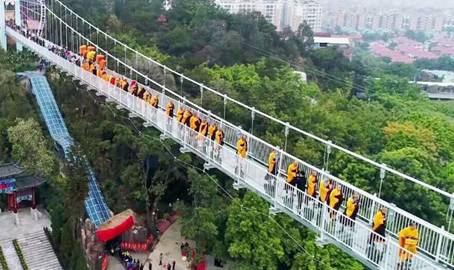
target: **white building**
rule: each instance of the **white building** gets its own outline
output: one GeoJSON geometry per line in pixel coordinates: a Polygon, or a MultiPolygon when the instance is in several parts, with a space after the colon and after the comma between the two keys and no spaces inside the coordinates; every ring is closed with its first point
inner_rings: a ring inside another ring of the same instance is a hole
{"type": "Polygon", "coordinates": [[[320,4],[313,0],[214,0],[214,2],[226,10],[231,13],[249,12],[256,11],[261,13],[267,20],[275,25],[278,31],[280,31],[289,25],[292,30],[297,30],[299,25],[305,20],[310,25],[314,32],[318,32],[321,30],[322,14],[322,8],[320,4]]]}

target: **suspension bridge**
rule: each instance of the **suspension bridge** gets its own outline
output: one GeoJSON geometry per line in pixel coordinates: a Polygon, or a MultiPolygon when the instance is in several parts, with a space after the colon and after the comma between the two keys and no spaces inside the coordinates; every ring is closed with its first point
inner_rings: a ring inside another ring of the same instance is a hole
{"type": "Polygon", "coordinates": [[[90,23],[57,0],[24,0],[15,5],[16,14],[15,27],[4,23],[4,5],[0,5],[0,45],[6,49],[6,36],[49,61],[59,69],[106,98],[106,102],[114,102],[117,106],[130,112],[130,117],[142,118],[145,126],[152,126],[161,131],[162,137],[174,140],[181,145],[181,151],[193,153],[205,161],[205,169],[217,169],[234,179],[234,188],[246,188],[256,193],[270,203],[272,213],[283,212],[319,234],[319,242],[334,244],[372,269],[395,269],[400,261],[399,253],[403,251],[398,242],[398,232],[412,222],[417,224],[419,233],[418,252],[413,255],[411,269],[454,269],[454,235],[447,230],[402,209],[405,207],[380,199],[381,187],[377,194],[372,194],[328,172],[331,151],[338,151],[375,169],[379,175],[376,180],[382,184],[388,175],[419,187],[440,199],[446,206],[448,221],[452,216],[452,194],[351,151],[269,115],[202,84],[138,52],[90,23]],[[318,181],[330,179],[340,186],[345,199],[355,193],[359,194],[361,206],[356,220],[350,220],[355,225],[347,229],[338,219],[342,214],[297,188],[286,183],[286,169],[293,160],[297,162],[300,169],[308,175],[312,171],[316,172],[318,181]],[[96,51],[106,57],[108,74],[135,80],[152,95],[159,97],[159,105],[156,109],[140,98],[115,86],[48,49],[52,47],[65,48],[75,53],[82,44],[89,44],[96,47],[96,51]],[[210,123],[215,123],[225,132],[225,143],[222,147],[172,118],[166,117],[165,106],[171,100],[175,105],[175,111],[180,107],[191,110],[210,123]],[[287,140],[292,134],[310,139],[321,146],[325,160],[323,166],[317,166],[302,158],[291,154],[287,147],[287,140]],[[370,247],[370,236],[374,234],[369,223],[379,208],[388,208],[387,235],[378,249],[370,247]],[[268,142],[257,127],[265,122],[282,129],[282,144],[279,148],[268,142]],[[243,110],[250,118],[251,123],[243,130],[235,120],[227,120],[226,115],[233,107],[243,110]],[[278,175],[266,181],[268,156],[274,150],[278,157],[278,175]],[[238,158],[235,148],[236,142],[240,135],[246,136],[248,144],[248,155],[246,159],[238,158]],[[202,101],[208,97],[222,108],[217,111],[202,101]],[[24,31],[24,20],[29,25],[36,25],[31,40],[29,31],[24,31]],[[180,89],[168,87],[170,77],[179,82],[180,89]],[[199,92],[190,98],[184,97],[184,91],[199,92]],[[163,76],[152,75],[158,69],[163,76]],[[240,164],[243,170],[237,169],[240,164]]]}

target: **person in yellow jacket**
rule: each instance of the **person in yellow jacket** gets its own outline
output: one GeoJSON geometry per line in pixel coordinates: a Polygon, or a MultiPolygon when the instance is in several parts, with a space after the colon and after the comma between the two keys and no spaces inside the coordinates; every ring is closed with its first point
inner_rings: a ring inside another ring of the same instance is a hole
{"type": "Polygon", "coordinates": [[[199,129],[198,131],[200,135],[200,137],[206,137],[208,133],[208,125],[209,127],[207,120],[205,119],[204,118],[201,122],[200,127],[199,125],[199,129]]]}
{"type": "Polygon", "coordinates": [[[169,119],[173,118],[174,114],[174,105],[172,101],[169,101],[166,106],[166,114],[169,119]]]}
{"type": "Polygon", "coordinates": [[[287,172],[287,183],[290,184],[294,184],[296,180],[297,175],[299,171],[298,165],[297,161],[293,161],[288,167],[287,172]]]}
{"type": "Polygon", "coordinates": [[[240,173],[240,177],[244,175],[246,165],[245,160],[247,156],[247,141],[245,136],[241,135],[236,144],[236,152],[237,156],[236,157],[236,164],[237,162],[235,169],[236,174],[240,173]]]}
{"type": "Polygon", "coordinates": [[[273,197],[274,197],[275,189],[275,181],[278,171],[278,153],[274,150],[272,150],[269,155],[268,160],[268,168],[267,173],[265,176],[265,181],[264,187],[267,194],[273,197]]]}
{"type": "Polygon", "coordinates": [[[179,123],[183,123],[183,120],[184,110],[182,106],[180,106],[177,111],[176,118],[179,123]]]}
{"type": "MultiPolygon", "coordinates": [[[[335,188],[330,192],[329,199],[329,205],[332,209],[337,211],[340,207],[343,200],[343,196],[341,187],[338,183],[335,188]]],[[[336,217],[336,213],[335,211],[331,211],[331,218],[335,218],[336,217]]]]}
{"type": "Polygon", "coordinates": [[[383,246],[385,241],[385,237],[387,221],[387,209],[383,207],[376,213],[372,222],[372,232],[369,238],[369,244],[367,250],[367,257],[373,261],[378,264],[380,263],[383,257],[384,250],[383,246]]]}
{"type": "Polygon", "coordinates": [[[208,123],[206,119],[202,119],[202,120],[197,131],[198,131],[197,140],[198,146],[203,152],[207,152],[206,151],[207,140],[205,139],[208,133],[208,123]]]}
{"type": "Polygon", "coordinates": [[[419,234],[416,223],[412,222],[409,226],[403,229],[399,233],[399,247],[400,245],[399,253],[400,261],[398,264],[398,270],[402,270],[411,269],[412,258],[417,251],[417,247],[419,239],[419,234]]]}
{"type": "Polygon", "coordinates": [[[96,52],[94,51],[89,51],[87,54],[87,59],[92,62],[94,62],[96,54],[96,52]]]}
{"type": "Polygon", "coordinates": [[[158,107],[159,101],[158,96],[151,96],[150,100],[149,98],[149,103],[153,108],[157,109],[158,107]]]}
{"type": "Polygon", "coordinates": [[[190,125],[190,119],[192,115],[192,112],[188,109],[187,111],[186,109],[183,115],[182,123],[187,126],[189,127],[190,125]]]}
{"type": "Polygon", "coordinates": [[[269,179],[268,175],[269,176],[273,176],[274,178],[277,174],[277,160],[278,162],[277,156],[277,152],[274,150],[272,150],[269,155],[268,162],[268,170],[267,179],[269,179]]]}
{"type": "Polygon", "coordinates": [[[215,140],[216,130],[217,132],[217,127],[215,123],[213,123],[209,125],[208,132],[208,137],[213,141],[215,140]]]}
{"type": "Polygon", "coordinates": [[[79,55],[85,58],[86,57],[87,49],[87,45],[81,45],[79,49],[79,55]]]}
{"type": "Polygon", "coordinates": [[[352,227],[353,227],[354,223],[355,220],[359,210],[360,205],[359,198],[359,194],[355,192],[352,196],[348,198],[347,202],[346,207],[343,214],[346,218],[343,218],[343,222],[342,222],[345,226],[352,227]]]}
{"type": "Polygon", "coordinates": [[[307,183],[307,187],[306,191],[307,195],[311,197],[316,198],[317,182],[318,184],[317,176],[317,172],[314,170],[312,170],[311,173],[308,178],[307,183]]]}
{"type": "Polygon", "coordinates": [[[327,180],[325,179],[320,185],[319,194],[319,198],[320,202],[325,203],[325,202],[328,203],[329,201],[329,196],[332,190],[332,180],[327,180]]]}
{"type": "Polygon", "coordinates": [[[221,157],[222,147],[224,144],[224,132],[219,128],[217,128],[215,134],[215,142],[213,148],[213,154],[215,159],[220,163],[221,163],[221,157]]]}
{"type": "Polygon", "coordinates": [[[190,128],[195,131],[199,131],[198,130],[200,126],[200,121],[199,117],[196,116],[198,115],[193,114],[190,118],[190,128]]]}

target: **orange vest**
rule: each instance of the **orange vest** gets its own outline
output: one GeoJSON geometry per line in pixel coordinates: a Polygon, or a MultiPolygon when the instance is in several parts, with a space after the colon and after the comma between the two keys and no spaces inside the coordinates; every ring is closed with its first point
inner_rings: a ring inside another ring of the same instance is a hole
{"type": "Polygon", "coordinates": [[[85,58],[87,51],[87,45],[81,45],[79,49],[79,55],[84,57],[85,58]]]}
{"type": "Polygon", "coordinates": [[[292,183],[296,178],[298,171],[298,164],[296,162],[292,162],[288,167],[287,178],[287,183],[292,183]]]}
{"type": "Polygon", "coordinates": [[[206,136],[208,131],[208,122],[205,120],[203,120],[200,125],[199,130],[200,135],[202,136],[206,136]]]}
{"type": "Polygon", "coordinates": [[[340,188],[336,188],[331,191],[329,201],[329,206],[334,209],[337,210],[339,209],[341,201],[342,201],[342,192],[340,188]]]}
{"type": "Polygon", "coordinates": [[[189,120],[192,115],[192,113],[188,110],[186,110],[183,115],[182,123],[186,124],[188,127],[190,123],[189,124],[189,120]]]}
{"type": "Polygon", "coordinates": [[[272,151],[269,156],[268,163],[268,173],[273,174],[273,175],[276,174],[276,169],[277,155],[275,151],[272,151]]]}
{"type": "Polygon", "coordinates": [[[247,154],[247,143],[245,139],[241,137],[237,142],[237,154],[242,158],[246,158],[247,154]]]}
{"type": "Polygon", "coordinates": [[[166,115],[171,118],[173,117],[174,109],[174,104],[170,101],[169,101],[166,106],[166,115]]]}
{"type": "Polygon", "coordinates": [[[196,131],[198,130],[200,124],[200,120],[197,116],[193,115],[190,119],[190,128],[196,131]]]}
{"type": "Polygon", "coordinates": [[[159,101],[157,96],[152,96],[149,102],[152,107],[157,108],[158,108],[158,105],[159,101]]]}
{"type": "Polygon", "coordinates": [[[178,111],[177,112],[177,121],[181,123],[183,123],[183,119],[184,111],[182,108],[183,107],[179,107],[178,111]]]}
{"type": "Polygon", "coordinates": [[[308,179],[307,188],[307,194],[310,196],[315,197],[316,195],[316,194],[317,176],[311,174],[308,179]]]}
{"type": "Polygon", "coordinates": [[[208,129],[208,134],[211,140],[215,140],[215,136],[216,134],[217,128],[215,124],[211,124],[208,129]]]}
{"type": "Polygon", "coordinates": [[[224,134],[222,130],[218,129],[216,132],[216,138],[215,142],[220,145],[223,145],[223,142],[224,134]]]}

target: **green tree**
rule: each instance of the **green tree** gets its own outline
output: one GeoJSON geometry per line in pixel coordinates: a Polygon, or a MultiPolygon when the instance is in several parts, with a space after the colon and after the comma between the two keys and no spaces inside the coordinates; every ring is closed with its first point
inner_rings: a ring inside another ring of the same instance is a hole
{"type": "Polygon", "coordinates": [[[31,119],[25,120],[21,119],[17,119],[17,125],[8,128],[8,135],[9,141],[12,145],[12,158],[17,161],[28,170],[32,173],[45,176],[50,176],[55,169],[55,161],[49,149],[47,142],[42,133],[40,126],[35,120],[31,119]]]}
{"type": "Polygon", "coordinates": [[[275,223],[270,220],[268,216],[269,207],[266,202],[253,193],[248,192],[242,199],[237,198],[232,201],[228,211],[229,212],[225,237],[228,247],[228,251],[231,257],[249,264],[257,269],[277,269],[278,264],[283,258],[285,254],[282,244],[279,231],[275,223]]]}

